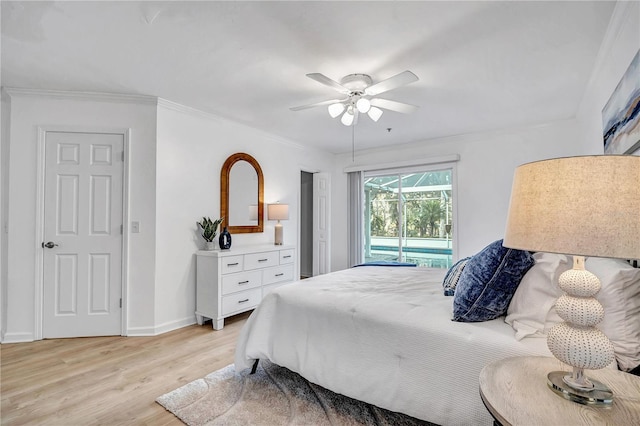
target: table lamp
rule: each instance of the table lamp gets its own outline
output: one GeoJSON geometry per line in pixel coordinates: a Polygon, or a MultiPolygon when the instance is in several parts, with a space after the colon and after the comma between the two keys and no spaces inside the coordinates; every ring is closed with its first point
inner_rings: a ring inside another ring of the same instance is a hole
{"type": "Polygon", "coordinates": [[[275,245],[283,245],[283,228],[280,220],[289,220],[289,206],[286,204],[278,204],[269,204],[267,207],[268,220],[278,220],[277,224],[275,226],[275,245]]]}
{"type": "Polygon", "coordinates": [[[574,368],[572,374],[563,371],[549,372],[546,383],[556,393],[575,402],[592,405],[611,405],[614,396],[606,384],[587,378],[583,369],[602,369],[615,360],[611,341],[595,326],[604,318],[604,308],[593,296],[600,290],[600,282],[595,275],[585,270],[585,256],[631,259],[640,259],[640,156],[603,155],[559,158],[520,165],[515,172],[503,245],[508,248],[573,255],[573,268],[560,275],[558,284],[565,293],[557,301],[555,307],[558,314],[564,321],[548,330],[547,345],[555,357],[574,368]]]}

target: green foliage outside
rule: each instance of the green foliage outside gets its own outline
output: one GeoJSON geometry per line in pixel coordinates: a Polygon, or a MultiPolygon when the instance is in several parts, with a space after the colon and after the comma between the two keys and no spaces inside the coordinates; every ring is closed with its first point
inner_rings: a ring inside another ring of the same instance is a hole
{"type": "Polygon", "coordinates": [[[431,172],[408,174],[400,176],[383,176],[370,179],[366,184],[365,188],[368,193],[369,205],[370,233],[371,237],[398,237],[399,227],[403,230],[403,236],[410,238],[442,238],[446,237],[445,225],[452,223],[452,202],[451,191],[441,187],[450,185],[451,176],[450,171],[431,172]],[[402,190],[401,194],[403,221],[400,227],[398,209],[398,180],[402,180],[402,190]],[[439,186],[442,188],[430,190],[439,186]]]}
{"type": "MultiPolygon", "coordinates": [[[[446,226],[446,210],[449,209],[449,217],[451,217],[451,201],[440,202],[440,193],[426,193],[424,199],[411,199],[405,201],[403,214],[407,216],[404,219],[406,224],[405,235],[411,238],[440,238],[444,237],[441,230],[441,224],[446,226]]],[[[393,237],[398,235],[398,207],[397,194],[389,192],[378,192],[372,197],[370,214],[371,220],[371,236],[386,237],[393,237]]]]}

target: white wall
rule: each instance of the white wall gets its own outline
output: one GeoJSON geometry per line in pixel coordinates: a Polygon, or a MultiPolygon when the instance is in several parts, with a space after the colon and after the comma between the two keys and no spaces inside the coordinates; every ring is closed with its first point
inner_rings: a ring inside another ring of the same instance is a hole
{"type": "Polygon", "coordinates": [[[7,279],[2,283],[6,293],[6,307],[3,342],[28,341],[34,339],[35,315],[34,297],[36,280],[34,269],[36,250],[42,250],[36,239],[36,191],[38,126],[53,126],[78,130],[95,129],[131,129],[130,150],[130,202],[129,206],[131,219],[141,221],[143,232],[133,235],[129,241],[129,329],[145,328],[153,324],[154,312],[155,232],[155,172],[156,103],[142,97],[121,97],[97,101],[81,95],[58,94],[52,93],[46,96],[20,90],[11,92],[8,185],[2,196],[8,204],[7,213],[6,255],[7,279]]]}
{"type": "MultiPolygon", "coordinates": [[[[412,160],[450,154],[459,154],[460,160],[457,164],[457,176],[458,246],[455,253],[459,258],[473,254],[491,242],[502,237],[506,218],[514,168],[522,163],[560,156],[573,155],[582,151],[578,138],[575,119],[528,128],[508,130],[483,134],[466,135],[361,152],[356,153],[355,163],[351,161],[351,154],[339,157],[333,177],[333,217],[346,217],[347,212],[346,175],[343,168],[358,165],[374,165],[398,161],[412,160]]],[[[332,262],[333,270],[347,268],[347,244],[337,235],[347,235],[346,223],[334,221],[332,262]]]]}
{"type": "MultiPolygon", "coordinates": [[[[282,202],[290,205],[290,219],[283,222],[285,244],[298,244],[298,220],[299,214],[300,164],[309,165],[318,170],[329,170],[332,158],[329,154],[305,149],[292,143],[280,140],[254,129],[167,102],[160,102],[158,114],[157,190],[156,209],[157,213],[156,280],[156,331],[163,331],[195,322],[195,252],[204,247],[204,242],[197,230],[196,221],[206,215],[214,219],[220,217],[220,172],[226,157],[238,152],[248,153],[260,163],[264,177],[264,203],[282,202]]],[[[249,234],[232,234],[232,245],[274,243],[274,222],[265,218],[263,233],[249,234]]]]}
{"type": "MultiPolygon", "coordinates": [[[[346,177],[344,167],[353,165],[350,155],[333,156],[315,151],[309,151],[252,129],[167,103],[152,101],[145,97],[109,97],[98,101],[78,95],[36,96],[28,91],[13,91],[10,107],[3,96],[2,115],[2,225],[7,227],[9,233],[2,233],[1,257],[0,326],[3,342],[32,340],[34,330],[34,257],[38,247],[35,240],[36,160],[37,126],[59,126],[131,129],[130,171],[130,220],[141,222],[140,234],[129,234],[129,258],[128,329],[130,334],[155,334],[191,322],[195,303],[194,252],[203,244],[196,231],[195,220],[204,215],[219,216],[219,171],[225,159],[232,153],[243,151],[252,155],[262,164],[265,180],[265,202],[289,202],[291,219],[285,223],[285,243],[297,244],[299,170],[332,171],[332,270],[338,270],[347,267],[346,222],[346,177]]],[[[471,255],[493,240],[502,237],[513,171],[521,163],[559,156],[602,153],[601,110],[640,46],[640,2],[618,3],[582,104],[574,119],[531,127],[440,139],[356,153],[356,163],[373,165],[414,158],[456,153],[460,155],[458,166],[458,256],[471,255]]],[[[233,235],[233,244],[267,243],[272,241],[274,224],[266,220],[264,234],[233,235]]]]}
{"type": "MultiPolygon", "coordinates": [[[[194,222],[203,216],[220,217],[220,171],[227,156],[237,152],[250,153],[261,165],[264,176],[264,199],[266,203],[278,201],[290,204],[290,220],[285,222],[285,244],[298,244],[298,196],[300,188],[300,168],[307,167],[328,171],[333,157],[329,154],[306,149],[250,128],[152,97],[39,92],[24,90],[10,90],[12,111],[3,107],[3,113],[10,125],[10,133],[3,141],[3,185],[3,202],[8,206],[6,216],[9,232],[2,238],[7,247],[2,273],[8,277],[2,284],[2,312],[3,342],[29,341],[34,339],[35,315],[34,297],[36,280],[34,269],[36,250],[41,250],[36,240],[36,191],[38,126],[84,130],[130,130],[129,220],[140,222],[140,233],[129,234],[128,256],[127,335],[151,335],[195,323],[195,252],[204,245],[194,222]],[[10,152],[9,161],[4,155],[5,151],[10,152]]],[[[274,223],[266,220],[264,233],[233,235],[233,244],[273,243],[274,223]]]]}
{"type": "MultiPolygon", "coordinates": [[[[508,129],[483,134],[465,135],[356,153],[355,163],[351,163],[351,154],[338,156],[333,178],[333,217],[346,217],[346,176],[343,171],[344,167],[361,164],[376,164],[455,153],[460,155],[458,166],[458,238],[457,257],[470,256],[492,241],[503,237],[514,169],[520,164],[541,159],[574,155],[603,154],[601,111],[640,47],[640,2],[621,2],[617,4],[590,81],[575,119],[518,129],[508,129]]],[[[347,267],[347,244],[338,236],[347,235],[346,223],[334,221],[333,238],[332,266],[335,271],[347,267]]]]}

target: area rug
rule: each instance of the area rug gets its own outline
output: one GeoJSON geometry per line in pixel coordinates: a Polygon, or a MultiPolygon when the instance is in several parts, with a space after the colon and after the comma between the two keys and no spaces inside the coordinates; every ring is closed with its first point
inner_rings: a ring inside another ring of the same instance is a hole
{"type": "Polygon", "coordinates": [[[408,426],[429,425],[431,424],[402,414],[389,411],[334,393],[307,381],[297,374],[267,361],[262,360],[255,374],[249,374],[249,370],[237,373],[232,364],[226,367],[159,397],[156,401],[189,426],[212,425],[368,425],[408,426]]]}

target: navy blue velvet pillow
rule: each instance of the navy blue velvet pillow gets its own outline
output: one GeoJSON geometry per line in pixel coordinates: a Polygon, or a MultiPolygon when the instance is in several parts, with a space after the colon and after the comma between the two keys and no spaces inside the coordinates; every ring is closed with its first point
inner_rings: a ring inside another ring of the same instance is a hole
{"type": "Polygon", "coordinates": [[[507,309],[515,291],[524,275],[535,263],[530,253],[526,251],[505,248],[502,244],[503,240],[498,240],[486,247],[480,252],[468,260],[457,284],[454,296],[453,313],[453,320],[461,322],[477,322],[491,320],[506,314],[507,309]]]}

